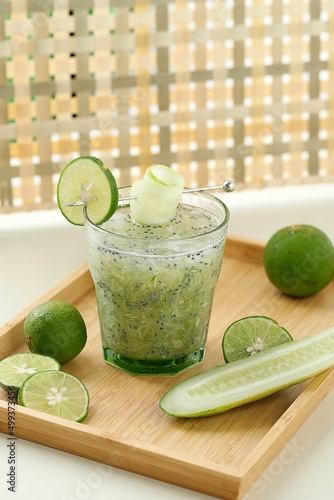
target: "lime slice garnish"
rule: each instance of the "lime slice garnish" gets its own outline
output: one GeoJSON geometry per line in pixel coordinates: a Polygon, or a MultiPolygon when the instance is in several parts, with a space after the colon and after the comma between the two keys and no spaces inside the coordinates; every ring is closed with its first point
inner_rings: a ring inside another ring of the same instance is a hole
{"type": "Polygon", "coordinates": [[[0,386],[7,391],[15,390],[16,393],[28,377],[38,372],[42,372],[48,370],[60,370],[60,364],[54,359],[48,356],[31,353],[18,353],[5,358],[0,363],[0,386]]]}
{"type": "Polygon", "coordinates": [[[232,323],[225,332],[222,339],[222,348],[225,361],[230,362],[250,356],[267,349],[274,347],[283,343],[292,341],[293,339],[289,332],[284,328],[278,325],[277,321],[265,316],[248,316],[232,323]]]}
{"type": "Polygon", "coordinates": [[[84,225],[83,206],[68,206],[72,203],[84,202],[87,208],[87,214],[90,220],[96,224],[100,224],[110,218],[116,210],[118,203],[118,190],[115,178],[109,169],[104,168],[103,163],[97,158],[89,156],[82,156],[71,161],[61,172],[57,188],[57,199],[59,208],[66,219],[73,224],[78,225],[84,225]]]}
{"type": "Polygon", "coordinates": [[[81,423],[87,417],[89,408],[89,394],[87,389],[80,379],[70,374],[60,371],[55,371],[51,370],[34,374],[29,377],[23,384],[19,392],[18,399],[19,404],[25,407],[81,423]]]}
{"type": "Polygon", "coordinates": [[[171,415],[182,417],[191,417],[211,415],[223,412],[235,407],[260,399],[277,391],[296,384],[312,377],[334,365],[334,327],[322,332],[269,349],[250,357],[226,364],[221,365],[194,376],[176,385],[161,398],[160,403],[162,410],[171,415]]]}
{"type": "Polygon", "coordinates": [[[184,184],[184,180],[181,174],[164,165],[153,165],[147,169],[143,178],[132,185],[131,191],[131,195],[137,197],[130,202],[132,219],[137,223],[145,225],[160,224],[164,223],[172,219],[176,212],[177,207],[180,201],[184,184]]]}

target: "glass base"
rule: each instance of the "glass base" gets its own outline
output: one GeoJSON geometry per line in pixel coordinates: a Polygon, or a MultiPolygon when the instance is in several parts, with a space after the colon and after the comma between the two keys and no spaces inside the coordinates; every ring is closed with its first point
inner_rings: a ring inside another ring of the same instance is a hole
{"type": "Polygon", "coordinates": [[[131,358],[118,354],[109,348],[103,348],[103,352],[104,358],[107,363],[122,369],[131,374],[161,375],[176,374],[201,362],[205,353],[205,348],[200,348],[185,356],[176,359],[152,360],[140,360],[131,358]]]}

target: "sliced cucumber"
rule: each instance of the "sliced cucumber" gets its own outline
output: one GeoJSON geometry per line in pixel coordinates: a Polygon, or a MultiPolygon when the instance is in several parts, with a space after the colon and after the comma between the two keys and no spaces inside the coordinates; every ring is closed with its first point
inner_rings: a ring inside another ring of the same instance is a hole
{"type": "Polygon", "coordinates": [[[182,176],[171,168],[164,165],[151,165],[146,171],[144,175],[144,179],[148,179],[152,180],[157,183],[176,189],[180,188],[182,190],[184,186],[184,180],[182,176]]]}
{"type": "Polygon", "coordinates": [[[174,386],[160,399],[160,406],[162,410],[171,415],[181,417],[192,417],[214,415],[244,404],[260,399],[277,391],[296,384],[312,377],[334,365],[334,326],[322,332],[306,337],[301,340],[285,343],[247,358],[216,367],[194,376],[174,386]]]}
{"type": "Polygon", "coordinates": [[[173,218],[181,198],[184,181],[183,177],[178,173],[169,167],[162,165],[153,165],[146,170],[144,178],[134,183],[131,190],[131,195],[137,197],[130,202],[132,218],[136,223],[146,225],[161,224],[166,222],[173,218]]]}

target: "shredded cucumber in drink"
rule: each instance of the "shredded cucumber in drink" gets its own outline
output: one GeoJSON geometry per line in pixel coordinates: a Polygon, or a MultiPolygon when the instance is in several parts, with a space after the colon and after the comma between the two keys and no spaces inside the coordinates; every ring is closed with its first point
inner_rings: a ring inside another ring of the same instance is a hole
{"type": "Polygon", "coordinates": [[[105,168],[101,160],[94,157],[79,157],[68,164],[63,170],[58,183],[57,192],[58,205],[63,214],[71,223],[86,226],[90,255],[89,260],[91,273],[95,284],[104,356],[106,361],[132,373],[148,373],[155,374],[176,373],[198,362],[203,358],[214,290],[220,270],[224,248],[229,214],[227,207],[218,198],[205,194],[191,194],[194,190],[183,190],[185,181],[180,173],[164,165],[153,165],[147,168],[143,178],[127,188],[118,188],[116,181],[109,169],[105,168]]]}
{"type": "Polygon", "coordinates": [[[133,222],[128,206],[118,210],[112,218],[104,224],[103,228],[112,233],[112,249],[108,240],[110,234],[90,228],[90,269],[95,283],[103,346],[107,358],[109,352],[130,358],[151,361],[179,359],[199,350],[203,356],[214,290],[219,274],[223,255],[226,229],[217,237],[215,230],[222,222],[220,218],[199,208],[183,204],[178,207],[176,214],[168,223],[156,225],[139,225],[133,222]]]}

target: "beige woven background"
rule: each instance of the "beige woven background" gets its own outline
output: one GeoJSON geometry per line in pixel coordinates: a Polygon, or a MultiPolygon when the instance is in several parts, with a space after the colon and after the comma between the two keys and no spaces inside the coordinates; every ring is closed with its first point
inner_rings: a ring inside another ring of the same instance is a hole
{"type": "Polygon", "coordinates": [[[186,178],[189,187],[220,184],[227,177],[234,178],[239,187],[334,179],[334,0],[214,0],[210,1],[158,0],[0,0],[0,211],[22,210],[55,206],[56,181],[62,168],[75,156],[90,154],[100,157],[116,176],[119,185],[128,185],[135,181],[149,164],[158,162],[176,167],[186,178]]]}

